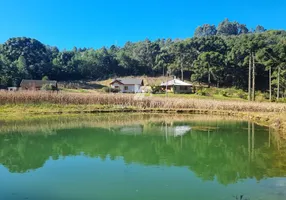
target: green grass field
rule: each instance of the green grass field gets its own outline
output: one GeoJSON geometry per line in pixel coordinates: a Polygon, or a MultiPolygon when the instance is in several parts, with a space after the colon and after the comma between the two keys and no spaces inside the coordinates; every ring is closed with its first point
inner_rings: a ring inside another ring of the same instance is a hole
{"type": "MultiPolygon", "coordinates": [[[[180,94],[168,93],[168,97],[188,98],[203,99],[226,100],[246,101],[248,97],[247,92],[239,89],[233,88],[221,88],[213,87],[209,88],[205,85],[201,85],[194,83],[195,88],[195,93],[191,94],[180,94]]],[[[62,92],[83,93],[103,93],[102,88],[104,87],[108,87],[112,79],[106,79],[108,80],[96,81],[92,81],[79,84],[73,84],[75,83],[67,84],[69,83],[64,84],[60,84],[60,88],[62,92]],[[67,87],[71,85],[73,87],[67,87]]],[[[153,77],[139,76],[141,77],[134,77],[143,79],[145,86],[160,85],[161,82],[166,81],[166,77],[153,77]]],[[[260,102],[264,102],[269,101],[267,93],[262,93],[258,90],[256,93],[256,101],[260,102]]],[[[160,94],[152,94],[153,96],[160,97],[164,97],[167,95],[162,93],[160,94]]],[[[150,93],[145,96],[151,96],[150,93]]],[[[126,78],[125,76],[121,78],[126,78]]]]}

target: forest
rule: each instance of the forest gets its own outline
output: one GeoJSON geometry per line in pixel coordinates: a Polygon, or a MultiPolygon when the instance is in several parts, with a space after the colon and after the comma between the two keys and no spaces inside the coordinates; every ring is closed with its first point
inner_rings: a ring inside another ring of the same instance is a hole
{"type": "Polygon", "coordinates": [[[218,26],[207,24],[197,27],[193,37],[185,39],[159,39],[152,41],[148,39],[137,42],[126,42],[123,48],[115,45],[98,49],[88,48],[75,48],[61,51],[56,47],[46,45],[35,39],[24,37],[10,38],[4,44],[0,44],[0,86],[18,86],[22,79],[38,79],[47,78],[60,81],[83,80],[100,80],[122,76],[174,76],[200,84],[203,83],[209,86],[226,87],[233,87],[251,92],[258,90],[275,94],[277,98],[284,96],[286,87],[286,30],[267,30],[259,24],[255,29],[250,29],[244,24],[225,19],[218,26]]]}

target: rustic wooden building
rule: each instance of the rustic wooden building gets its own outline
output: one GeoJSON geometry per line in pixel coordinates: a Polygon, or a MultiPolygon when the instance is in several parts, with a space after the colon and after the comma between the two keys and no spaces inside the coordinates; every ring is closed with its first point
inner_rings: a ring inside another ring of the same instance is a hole
{"type": "Polygon", "coordinates": [[[57,90],[58,88],[58,86],[57,81],[51,80],[22,80],[20,85],[20,89],[23,90],[41,90],[43,86],[47,85],[51,87],[53,90],[57,90]]]}

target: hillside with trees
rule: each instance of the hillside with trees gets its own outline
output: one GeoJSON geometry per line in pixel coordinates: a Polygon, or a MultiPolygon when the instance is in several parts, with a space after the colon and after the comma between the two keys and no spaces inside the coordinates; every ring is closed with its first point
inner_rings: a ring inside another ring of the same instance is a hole
{"type": "Polygon", "coordinates": [[[265,92],[271,91],[270,95],[278,97],[284,96],[286,87],[286,31],[280,30],[267,30],[259,24],[255,29],[249,29],[246,25],[224,19],[218,26],[207,24],[200,26],[195,30],[194,37],[182,40],[162,39],[152,41],[148,39],[138,42],[127,42],[122,48],[114,45],[108,48],[104,47],[98,49],[88,48],[75,48],[61,51],[56,47],[48,46],[35,39],[23,37],[8,39],[5,43],[0,45],[0,85],[9,86],[17,86],[22,79],[41,79],[45,77],[61,81],[80,80],[93,80],[111,78],[118,76],[134,76],[145,75],[149,76],[174,75],[183,79],[220,87],[233,87],[249,91],[249,98],[255,98],[251,91],[259,90],[265,92]]]}

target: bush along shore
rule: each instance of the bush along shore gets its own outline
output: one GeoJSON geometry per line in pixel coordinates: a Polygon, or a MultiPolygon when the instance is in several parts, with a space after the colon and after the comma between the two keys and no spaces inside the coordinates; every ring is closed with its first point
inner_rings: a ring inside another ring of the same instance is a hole
{"type": "Polygon", "coordinates": [[[85,94],[73,93],[67,93],[61,92],[57,93],[53,92],[43,92],[39,91],[35,92],[31,91],[25,91],[21,92],[0,92],[0,117],[22,113],[46,114],[67,113],[83,113],[106,112],[162,112],[167,113],[169,112],[184,113],[217,114],[238,116],[247,120],[252,120],[261,124],[271,126],[286,133],[286,104],[281,103],[259,102],[253,102],[229,100],[198,99],[174,97],[171,98],[165,97],[144,96],[144,94],[115,94],[89,93],[85,94]]]}

